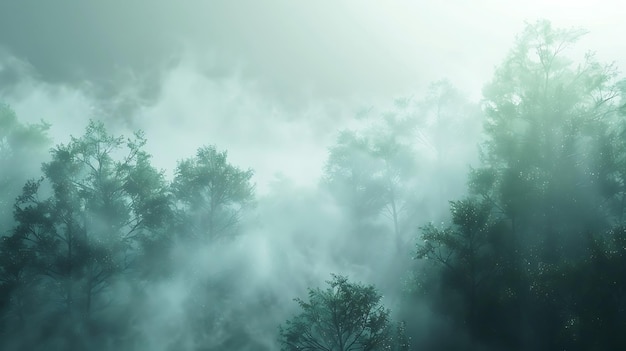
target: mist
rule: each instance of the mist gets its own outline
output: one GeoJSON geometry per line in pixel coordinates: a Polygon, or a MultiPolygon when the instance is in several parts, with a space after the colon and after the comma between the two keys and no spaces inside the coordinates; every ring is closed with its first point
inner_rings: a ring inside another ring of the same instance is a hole
{"type": "Polygon", "coordinates": [[[623,79],[618,67],[626,67],[626,55],[612,38],[623,26],[621,7],[614,2],[528,2],[511,5],[489,0],[467,3],[321,1],[306,5],[283,1],[261,3],[137,1],[127,5],[66,1],[32,5],[20,1],[0,6],[0,349],[14,350],[296,350],[284,332],[304,309],[295,299],[310,300],[328,286],[334,274],[375,289],[389,314],[377,350],[507,350],[621,348],[624,311],[623,251],[624,205],[623,79]],[[545,51],[557,58],[545,64],[545,51]]]}

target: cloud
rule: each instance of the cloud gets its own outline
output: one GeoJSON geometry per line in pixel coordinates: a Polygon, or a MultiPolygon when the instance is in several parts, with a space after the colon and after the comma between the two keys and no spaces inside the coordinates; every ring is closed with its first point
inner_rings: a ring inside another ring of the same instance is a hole
{"type": "Polygon", "coordinates": [[[33,67],[27,63],[5,52],[0,57],[0,79],[11,83],[6,85],[4,89],[0,90],[0,102],[10,105],[22,123],[37,123],[41,121],[52,123],[50,135],[57,143],[69,141],[69,134],[81,135],[89,119],[95,115],[95,108],[94,99],[85,92],[66,84],[53,84],[38,79],[33,67]]]}
{"type": "Polygon", "coordinates": [[[333,141],[335,133],[352,115],[351,103],[327,102],[311,103],[296,111],[289,110],[279,101],[273,101],[264,97],[255,81],[245,78],[236,70],[218,77],[211,74],[212,62],[190,54],[175,65],[167,68],[159,75],[160,79],[157,83],[162,88],[154,101],[143,101],[138,91],[144,82],[138,77],[119,87],[116,98],[101,102],[93,85],[86,82],[80,87],[69,84],[54,84],[41,80],[27,63],[6,54],[2,60],[2,72],[12,72],[14,83],[0,94],[2,101],[11,105],[23,122],[33,123],[43,120],[52,124],[50,132],[55,144],[68,142],[70,135],[81,136],[89,119],[103,120],[112,133],[130,135],[136,128],[145,131],[148,142],[147,148],[158,168],[165,169],[170,177],[178,160],[193,156],[200,146],[213,144],[229,153],[230,161],[242,168],[253,168],[259,192],[263,193],[271,181],[280,174],[288,177],[300,185],[315,185],[320,175],[328,146],[333,141]]]}
{"type": "Polygon", "coordinates": [[[609,58],[621,56],[621,51],[609,38],[623,26],[621,6],[616,1],[574,2],[536,0],[511,4],[493,0],[433,2],[429,1],[318,1],[304,4],[281,0],[262,2],[247,1],[236,5],[226,0],[206,2],[195,0],[178,3],[163,0],[149,1],[145,0],[123,5],[115,2],[87,3],[69,0],[34,5],[24,2],[13,2],[0,5],[0,43],[15,56],[30,63],[39,77],[45,82],[83,85],[85,79],[97,85],[102,99],[117,95],[118,88],[128,83],[128,72],[153,82],[140,94],[147,99],[153,99],[159,87],[155,82],[163,67],[193,51],[197,55],[210,51],[213,63],[210,74],[216,77],[230,74],[235,65],[243,78],[257,82],[259,95],[296,110],[312,100],[347,99],[356,96],[364,98],[399,95],[424,88],[431,81],[446,77],[456,82],[461,89],[478,99],[481,86],[523,25],[524,20],[551,19],[556,26],[582,26],[590,29],[589,48],[610,54],[609,58]],[[67,16],[78,12],[81,16],[67,16]]]}
{"type": "Polygon", "coordinates": [[[195,58],[189,57],[165,74],[160,84],[163,87],[156,103],[141,108],[133,119],[133,125],[145,130],[148,140],[148,149],[155,157],[155,161],[160,168],[173,169],[180,157],[191,157],[200,146],[214,144],[220,149],[228,150],[230,160],[242,168],[250,167],[256,171],[255,179],[262,192],[276,175],[282,174],[301,185],[314,185],[318,180],[326,155],[326,150],[334,138],[335,133],[351,118],[352,110],[350,102],[344,105],[330,102],[311,103],[295,111],[287,109],[281,102],[264,97],[255,81],[247,80],[238,73],[217,78],[204,74],[206,65],[197,62],[195,58]]]}

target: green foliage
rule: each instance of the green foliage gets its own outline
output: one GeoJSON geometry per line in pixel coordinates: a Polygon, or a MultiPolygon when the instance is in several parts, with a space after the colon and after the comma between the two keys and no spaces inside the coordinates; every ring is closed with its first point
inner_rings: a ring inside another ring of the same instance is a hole
{"type": "Polygon", "coordinates": [[[227,155],[225,151],[220,152],[213,146],[199,148],[195,157],[180,161],[177,167],[172,189],[178,209],[178,220],[183,231],[197,238],[208,240],[219,238],[231,232],[236,224],[240,221],[243,210],[252,204],[254,197],[254,185],[250,182],[253,175],[253,170],[242,170],[227,162],[227,155]]]}
{"type": "Polygon", "coordinates": [[[575,43],[585,32],[576,29],[568,30],[553,29],[547,20],[528,25],[503,63],[496,71],[494,78],[484,89],[484,109],[487,118],[485,130],[489,137],[484,149],[484,160],[496,167],[537,167],[545,171],[551,171],[556,159],[581,151],[575,146],[583,146],[584,138],[602,126],[602,118],[613,109],[612,103],[618,96],[615,81],[616,69],[611,65],[603,65],[597,62],[592,54],[587,54],[578,66],[565,55],[567,49],[575,43]],[[575,149],[568,149],[573,138],[575,149]]]}
{"type": "MultiPolygon", "coordinates": [[[[611,216],[611,220],[614,225],[623,225],[626,220],[626,121],[624,117],[626,114],[622,106],[615,120],[611,120],[598,149],[595,166],[597,170],[597,181],[600,188],[601,194],[607,201],[606,206],[611,216]]],[[[624,103],[624,91],[622,91],[621,103],[624,103]]]]}
{"type": "MultiPolygon", "coordinates": [[[[90,122],[83,137],[74,138],[66,145],[59,145],[51,150],[52,161],[43,164],[43,176],[40,180],[27,182],[14,207],[14,217],[17,224],[11,236],[3,238],[0,277],[4,290],[10,297],[7,315],[13,315],[22,323],[37,321],[47,312],[32,310],[28,306],[46,305],[64,313],[62,319],[71,325],[89,325],[93,311],[110,302],[106,293],[113,280],[128,269],[138,257],[136,249],[141,239],[152,234],[154,229],[163,226],[168,217],[169,201],[163,176],[150,165],[148,155],[142,150],[145,140],[139,133],[129,140],[108,135],[102,123],[90,122]],[[22,294],[27,285],[30,294],[22,294]]],[[[13,326],[19,329],[19,323],[13,326]]]]}
{"type": "Polygon", "coordinates": [[[560,241],[571,242],[564,236],[581,235],[584,230],[602,230],[609,224],[598,211],[604,201],[595,190],[599,174],[603,174],[607,188],[616,186],[610,181],[615,178],[613,152],[607,147],[605,134],[611,129],[617,110],[619,91],[616,79],[616,69],[611,65],[602,65],[596,61],[591,53],[586,54],[579,65],[566,56],[567,50],[586,33],[578,29],[554,29],[548,21],[539,21],[528,25],[505,60],[498,68],[493,79],[484,89],[485,132],[488,138],[482,149],[483,167],[472,170],[469,183],[471,192],[490,201],[503,217],[511,221],[514,236],[525,236],[524,242],[543,247],[542,259],[555,259],[561,255],[569,255],[574,248],[561,246],[560,241]],[[597,155],[604,155],[605,163],[598,162],[597,155]],[[573,218],[568,223],[563,217],[573,218]]]}
{"type": "Polygon", "coordinates": [[[498,244],[494,238],[498,233],[498,222],[492,218],[491,207],[488,202],[481,202],[471,199],[451,202],[452,225],[444,228],[438,228],[431,224],[422,227],[421,243],[416,246],[415,259],[426,260],[442,268],[442,280],[445,286],[461,293],[468,312],[462,317],[466,325],[472,325],[479,322],[477,311],[481,297],[502,272],[502,263],[495,251],[499,249],[498,244]]]}
{"type": "Polygon", "coordinates": [[[330,287],[325,290],[317,289],[309,289],[308,301],[296,299],[303,312],[287,322],[285,327],[280,326],[280,341],[282,350],[303,350],[372,351],[385,349],[389,342],[389,312],[380,304],[381,296],[373,286],[365,286],[360,284],[350,283],[346,277],[334,275],[332,280],[327,282],[330,287]]]}
{"type": "Polygon", "coordinates": [[[442,229],[436,228],[432,223],[422,227],[422,239],[425,243],[418,245],[418,249],[415,257],[420,259],[424,258],[433,259],[445,265],[449,265],[452,258],[460,260],[461,266],[465,267],[468,260],[479,251],[481,247],[489,243],[489,231],[492,227],[494,222],[491,218],[491,206],[486,202],[481,202],[471,199],[449,202],[452,215],[452,226],[442,229]]]}
{"type": "Polygon", "coordinates": [[[620,87],[614,66],[599,64],[591,53],[586,54],[578,65],[566,53],[586,32],[578,29],[554,29],[547,20],[528,24],[505,60],[497,69],[493,79],[484,89],[483,109],[486,118],[484,129],[487,138],[481,149],[481,166],[471,169],[469,177],[470,198],[451,203],[451,224],[442,228],[429,225],[422,228],[422,242],[418,244],[416,258],[428,259],[441,267],[437,284],[444,294],[433,298],[440,311],[448,313],[469,332],[473,339],[503,349],[620,349],[625,342],[617,336],[624,310],[620,301],[623,282],[620,244],[615,243],[624,214],[623,123],[619,114],[620,87]],[[597,236],[589,233],[610,233],[597,236]]]}

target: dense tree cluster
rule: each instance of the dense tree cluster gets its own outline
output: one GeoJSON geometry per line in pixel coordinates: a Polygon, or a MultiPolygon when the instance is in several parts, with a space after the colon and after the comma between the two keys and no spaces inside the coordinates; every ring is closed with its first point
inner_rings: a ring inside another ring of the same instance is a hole
{"type": "MultiPolygon", "coordinates": [[[[128,139],[109,135],[102,123],[91,122],[81,138],[72,137],[71,143],[57,146],[50,151],[51,160],[42,164],[43,177],[26,182],[13,207],[15,226],[1,241],[0,279],[2,298],[2,331],[4,335],[29,331],[30,335],[25,344],[6,346],[21,349],[49,348],[49,342],[63,349],[90,349],[114,333],[129,327],[125,322],[129,319],[124,310],[110,307],[135,302],[132,298],[119,301],[115,289],[120,279],[137,281],[131,288],[139,288],[143,282],[157,279],[169,268],[167,244],[172,247],[184,232],[185,240],[199,241],[228,232],[232,235],[243,205],[252,198],[251,171],[243,171],[227,163],[225,152],[218,152],[213,146],[201,148],[195,158],[180,162],[173,182],[169,185],[163,174],[151,165],[150,156],[143,149],[146,141],[140,132],[128,139]],[[196,221],[208,221],[208,225],[201,223],[196,230],[196,221]]],[[[20,127],[35,140],[46,140],[44,127],[20,127]]],[[[7,149],[20,145],[24,140],[5,138],[7,149]]]]}
{"type": "MultiPolygon", "coordinates": [[[[206,256],[225,257],[223,245],[259,239],[245,234],[245,218],[261,228],[265,219],[255,215],[256,208],[277,204],[256,199],[252,171],[230,164],[227,153],[211,145],[200,147],[194,156],[180,160],[171,179],[153,166],[141,131],[128,138],[111,135],[102,122],[90,122],[83,135],[51,148],[47,123],[23,124],[8,106],[0,105],[0,350],[160,349],[165,350],[414,350],[617,350],[626,348],[626,130],[625,85],[614,66],[599,63],[591,52],[573,60],[569,51],[586,32],[575,29],[555,29],[546,20],[528,24],[483,91],[481,106],[470,103],[446,81],[434,83],[424,99],[398,99],[387,112],[361,115],[365,127],[342,130],[330,150],[318,192],[342,214],[342,239],[327,242],[330,251],[341,253],[341,262],[365,266],[378,286],[351,282],[345,274],[333,275],[326,289],[308,288],[308,299],[297,299],[293,306],[279,293],[258,283],[244,293],[235,291],[254,278],[238,269],[236,258],[227,257],[229,265],[212,267],[206,256]],[[467,172],[477,131],[475,119],[482,118],[482,137],[475,165],[467,172]],[[264,322],[272,323],[272,337],[257,327],[264,322]],[[417,323],[427,311],[435,318],[417,323]],[[455,185],[460,179],[468,181],[463,189],[455,185]],[[168,307],[153,301],[170,301],[168,307]]],[[[293,206],[285,216],[299,212],[316,213],[308,206],[293,206]]],[[[289,199],[293,190],[280,183],[274,190],[289,199]]],[[[310,272],[300,272],[305,282],[312,283],[310,272]]],[[[312,218],[330,227],[325,218],[312,218]]]]}
{"type": "Polygon", "coordinates": [[[452,225],[448,227],[426,226],[422,228],[422,240],[418,245],[416,258],[430,260],[442,272],[432,279],[445,293],[434,299],[446,310],[453,295],[460,303],[448,312],[480,343],[507,350],[620,349],[626,344],[620,332],[625,326],[625,311],[622,303],[624,278],[619,260],[624,256],[623,248],[617,242],[624,240],[622,168],[624,119],[620,106],[623,92],[614,67],[598,63],[592,54],[586,54],[580,64],[570,60],[564,52],[585,33],[579,30],[561,30],[552,28],[549,22],[542,21],[527,27],[506,59],[497,69],[494,78],[484,89],[485,141],[482,147],[481,165],[470,172],[468,199],[451,202],[452,225]]]}

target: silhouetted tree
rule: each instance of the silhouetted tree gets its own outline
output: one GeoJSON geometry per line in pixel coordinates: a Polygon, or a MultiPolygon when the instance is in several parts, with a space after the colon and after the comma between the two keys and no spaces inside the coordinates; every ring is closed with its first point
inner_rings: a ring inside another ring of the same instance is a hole
{"type": "Polygon", "coordinates": [[[296,299],[302,310],[302,313],[287,321],[285,327],[280,327],[280,341],[282,350],[364,351],[384,350],[389,344],[389,312],[380,304],[381,296],[374,287],[351,283],[345,277],[333,275],[332,280],[327,282],[330,287],[325,290],[317,289],[309,289],[308,301],[296,299]]]}
{"type": "Polygon", "coordinates": [[[185,159],[178,164],[174,181],[172,187],[177,207],[178,220],[184,233],[203,240],[214,240],[231,233],[241,218],[242,212],[247,206],[251,205],[254,198],[254,186],[251,182],[253,171],[240,169],[227,162],[227,151],[218,152],[214,146],[201,147],[194,158],[185,159]]]}
{"type": "Polygon", "coordinates": [[[519,37],[515,46],[503,63],[497,70],[493,80],[484,89],[485,131],[488,138],[483,148],[483,167],[475,170],[471,178],[472,189],[475,193],[491,200],[510,222],[515,237],[525,237],[517,243],[541,246],[538,259],[545,260],[555,259],[575,248],[570,245],[581,240],[566,240],[586,230],[600,229],[602,214],[590,210],[600,208],[596,187],[598,170],[594,168],[606,125],[616,110],[615,102],[619,96],[615,84],[615,67],[598,63],[589,52],[578,66],[566,56],[567,49],[576,43],[586,32],[576,29],[566,30],[553,28],[547,20],[529,24],[519,37]],[[537,234],[534,238],[527,237],[537,234]]]}
{"type": "MultiPolygon", "coordinates": [[[[482,205],[467,207],[459,223],[459,202],[453,202],[451,209],[453,227],[445,229],[426,226],[418,247],[418,258],[431,258],[444,266],[439,280],[446,297],[440,297],[444,305],[460,294],[465,299],[456,318],[463,318],[472,337],[484,343],[509,349],[546,349],[573,348],[584,334],[592,347],[614,345],[583,331],[572,333],[582,318],[576,311],[592,301],[584,297],[590,292],[582,292],[571,285],[592,265],[597,265],[597,253],[592,260],[581,259],[595,250],[597,240],[603,241],[602,235],[588,235],[609,230],[622,211],[619,202],[621,196],[619,130],[616,125],[619,91],[614,66],[600,64],[588,53],[577,66],[564,54],[586,32],[576,29],[567,30],[555,29],[546,20],[528,24],[505,60],[497,69],[493,80],[485,86],[483,107],[486,119],[484,130],[487,138],[481,149],[481,166],[471,170],[469,183],[471,203],[482,205]],[[489,223],[481,237],[469,236],[476,230],[463,230],[469,223],[489,223]],[[477,218],[492,218],[484,222],[477,218]],[[603,185],[605,194],[598,192],[603,185]],[[612,206],[609,214],[607,204],[612,206]]],[[[608,288],[607,281],[596,280],[598,291],[608,288]]],[[[613,322],[602,322],[603,328],[612,330],[618,325],[613,322]]],[[[600,315],[597,320],[616,320],[608,315],[600,315]]],[[[599,293],[598,298],[607,299],[599,293]]]]}
{"type": "MultiPolygon", "coordinates": [[[[29,181],[15,204],[15,218],[17,225],[11,237],[6,240],[2,248],[14,252],[2,252],[16,258],[5,262],[2,268],[3,279],[22,280],[21,287],[26,281],[40,289],[39,301],[45,301],[47,310],[41,310],[36,317],[41,321],[46,313],[58,316],[56,329],[66,324],[65,332],[57,330],[55,337],[60,338],[68,332],[67,348],[82,347],[75,343],[94,332],[92,315],[100,307],[110,303],[112,297],[106,292],[114,278],[131,266],[138,256],[138,240],[153,229],[164,225],[169,209],[165,180],[149,163],[149,155],[142,151],[145,140],[140,133],[127,140],[109,135],[101,123],[91,122],[82,138],[73,138],[69,144],[56,146],[51,152],[53,159],[42,166],[44,177],[37,181],[29,181]]],[[[16,315],[22,318],[24,314],[22,297],[16,289],[11,299],[16,315]]]]}
{"type": "MultiPolygon", "coordinates": [[[[418,245],[415,258],[429,261],[439,266],[441,270],[443,284],[447,289],[452,288],[461,299],[466,312],[461,314],[462,323],[465,327],[478,333],[480,329],[485,328],[491,323],[483,312],[489,301],[489,289],[493,287],[493,280],[498,278],[501,273],[501,263],[498,256],[494,251],[497,247],[494,241],[500,227],[498,220],[493,218],[491,208],[488,203],[471,199],[451,202],[452,225],[444,228],[439,228],[430,223],[422,228],[422,237],[423,243],[418,245]]],[[[445,298],[442,303],[446,305],[445,298]]]]}

